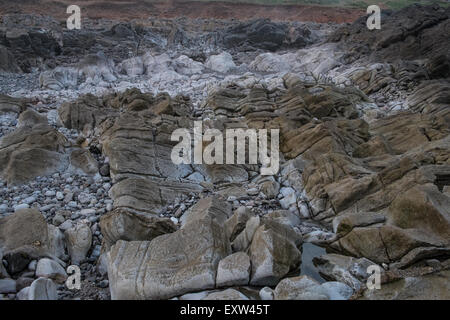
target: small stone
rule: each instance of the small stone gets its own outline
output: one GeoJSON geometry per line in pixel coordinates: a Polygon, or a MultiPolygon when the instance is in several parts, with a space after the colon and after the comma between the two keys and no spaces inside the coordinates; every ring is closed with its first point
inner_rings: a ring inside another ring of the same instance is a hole
{"type": "Polygon", "coordinates": [[[37,278],[32,284],[29,288],[28,294],[29,300],[58,300],[58,295],[56,286],[51,279],[44,278],[37,278]]]}
{"type": "Polygon", "coordinates": [[[4,294],[11,293],[16,293],[16,281],[12,279],[0,279],[0,293],[4,294]]]}
{"type": "Polygon", "coordinates": [[[60,225],[59,224],[59,228],[63,231],[65,231],[73,227],[73,222],[70,220],[66,220],[65,222],[60,225]]]}
{"type": "Polygon", "coordinates": [[[94,209],[82,209],[80,212],[80,214],[86,216],[90,215],[94,215],[96,212],[96,210],[94,209]]]}
{"type": "Polygon", "coordinates": [[[46,191],[45,194],[46,197],[52,197],[56,195],[56,192],[54,191],[48,190],[50,191],[46,191]]]}
{"type": "Polygon", "coordinates": [[[0,214],[2,214],[8,212],[9,208],[8,205],[4,204],[0,205],[0,214]]]}
{"type": "Polygon", "coordinates": [[[63,200],[64,198],[64,196],[62,192],[57,192],[56,195],[56,199],[59,200],[63,200]]]}
{"type": "Polygon", "coordinates": [[[19,300],[29,300],[29,293],[30,287],[26,287],[22,289],[17,293],[16,298],[19,300]]]}
{"type": "Polygon", "coordinates": [[[25,203],[21,204],[14,206],[14,211],[16,211],[24,209],[28,209],[29,207],[29,205],[25,203]]]}
{"type": "Polygon", "coordinates": [[[66,243],[69,254],[70,255],[72,264],[79,265],[86,257],[86,255],[90,248],[92,243],[92,234],[91,230],[88,225],[84,224],[79,224],[72,228],[66,230],[65,233],[66,243]]]}
{"type": "Polygon", "coordinates": [[[36,274],[37,277],[41,277],[48,278],[54,280],[58,283],[64,283],[67,278],[67,275],[64,269],[61,265],[56,262],[52,260],[47,258],[43,258],[37,263],[36,274]]]}
{"type": "Polygon", "coordinates": [[[30,262],[28,266],[28,269],[32,271],[35,271],[37,266],[37,260],[34,260],[30,262]]]}
{"type": "Polygon", "coordinates": [[[27,205],[34,203],[36,200],[37,199],[33,196],[31,196],[26,198],[21,202],[27,204],[29,204],[27,205]]]}
{"type": "Polygon", "coordinates": [[[259,295],[262,301],[263,300],[272,300],[274,299],[274,295],[273,290],[269,287],[264,287],[259,291],[259,295]]]}

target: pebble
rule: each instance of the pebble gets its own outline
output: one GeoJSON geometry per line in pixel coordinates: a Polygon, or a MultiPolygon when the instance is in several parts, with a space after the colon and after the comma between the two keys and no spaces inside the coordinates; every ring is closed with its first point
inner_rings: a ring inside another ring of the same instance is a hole
{"type": "Polygon", "coordinates": [[[14,211],[17,211],[23,209],[28,209],[30,206],[28,204],[24,203],[22,204],[21,204],[14,206],[14,211]]]}

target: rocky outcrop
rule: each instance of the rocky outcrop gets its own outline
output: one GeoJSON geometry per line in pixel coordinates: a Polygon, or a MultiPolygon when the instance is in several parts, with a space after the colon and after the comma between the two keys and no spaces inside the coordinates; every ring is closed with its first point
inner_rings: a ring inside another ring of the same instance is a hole
{"type": "Polygon", "coordinates": [[[38,176],[47,175],[62,170],[67,167],[67,158],[64,153],[65,149],[68,145],[66,138],[52,127],[47,124],[38,123],[34,125],[19,126],[16,130],[5,136],[0,141],[0,171],[4,179],[10,184],[18,184],[23,183],[38,176]]]}
{"type": "Polygon", "coordinates": [[[230,253],[230,245],[225,233],[216,220],[210,214],[186,223],[182,229],[173,233],[157,237],[150,241],[137,241],[127,242],[120,240],[113,246],[108,254],[108,275],[111,285],[111,293],[112,299],[164,299],[189,292],[215,288],[216,281],[216,272],[219,262],[230,253]]]}
{"type": "Polygon", "coordinates": [[[9,274],[13,275],[18,273],[25,269],[32,260],[41,257],[54,257],[51,250],[52,246],[51,239],[49,236],[49,228],[42,214],[38,211],[34,209],[22,209],[10,216],[6,217],[0,219],[0,249],[3,253],[3,257],[8,263],[7,270],[9,274]]]}

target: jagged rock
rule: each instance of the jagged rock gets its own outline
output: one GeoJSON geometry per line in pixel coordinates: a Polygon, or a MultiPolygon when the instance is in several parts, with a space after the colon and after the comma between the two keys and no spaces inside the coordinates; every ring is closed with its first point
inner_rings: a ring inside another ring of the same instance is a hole
{"type": "Polygon", "coordinates": [[[128,75],[129,76],[136,76],[144,74],[145,71],[144,64],[142,57],[134,57],[123,61],[122,62],[118,67],[120,71],[128,75]]]}
{"type": "Polygon", "coordinates": [[[450,117],[449,112],[447,107],[450,102],[450,97],[449,93],[450,87],[450,82],[447,80],[432,80],[428,81],[422,81],[420,85],[416,88],[415,92],[406,98],[406,102],[413,111],[428,114],[435,114],[438,118],[442,117],[448,120],[450,117]]]}
{"type": "Polygon", "coordinates": [[[85,259],[88,252],[92,244],[92,232],[88,225],[83,223],[80,223],[75,226],[65,231],[66,244],[68,251],[72,264],[78,265],[85,259]]]}
{"type": "Polygon", "coordinates": [[[328,254],[313,258],[314,265],[322,277],[331,281],[338,281],[346,284],[356,291],[359,291],[362,287],[362,283],[371,275],[367,273],[367,268],[375,263],[365,258],[357,259],[353,257],[346,256],[335,254],[328,254]]]}
{"type": "Polygon", "coordinates": [[[234,252],[245,251],[248,249],[251,243],[255,233],[257,229],[260,225],[260,220],[259,216],[254,216],[247,220],[245,227],[236,237],[233,241],[232,244],[232,248],[234,252]]]}
{"type": "Polygon", "coordinates": [[[114,109],[107,108],[100,99],[90,94],[86,94],[77,99],[76,101],[72,102],[63,103],[58,110],[59,118],[62,124],[67,128],[72,129],[76,129],[80,131],[89,130],[93,130],[95,126],[100,124],[110,116],[114,116],[116,112],[114,109]]]}
{"type": "Polygon", "coordinates": [[[33,282],[29,288],[28,293],[28,300],[58,300],[58,295],[56,286],[52,280],[42,277],[37,279],[33,282]]]}
{"type": "Polygon", "coordinates": [[[359,53],[359,55],[370,52],[372,56],[385,60],[408,59],[420,59],[421,57],[430,58],[430,51],[436,56],[449,53],[449,49],[448,42],[441,30],[447,30],[450,22],[448,18],[448,11],[441,7],[435,6],[425,6],[417,4],[406,7],[394,12],[386,12],[382,19],[385,32],[381,33],[374,33],[366,27],[366,17],[362,17],[356,20],[353,24],[346,26],[340,28],[330,36],[330,41],[341,41],[347,45],[351,46],[353,50],[349,50],[354,54],[359,53]],[[404,28],[397,28],[400,23],[404,28]],[[423,38],[423,42],[418,40],[423,38]]]}
{"type": "Polygon", "coordinates": [[[111,195],[114,200],[114,208],[131,208],[138,211],[155,214],[159,214],[164,212],[166,206],[174,201],[178,198],[179,199],[191,193],[196,193],[202,190],[200,186],[196,184],[190,183],[171,182],[169,181],[165,182],[153,181],[149,179],[137,178],[128,178],[117,183],[110,189],[111,195]]]}
{"type": "Polygon", "coordinates": [[[187,224],[180,230],[173,233],[160,236],[150,241],[137,241],[127,242],[120,240],[113,246],[108,254],[108,274],[112,299],[165,299],[191,292],[215,288],[216,271],[219,261],[230,253],[230,246],[223,230],[210,216],[187,224]],[[135,279],[141,279],[137,283],[135,279]]]}
{"type": "Polygon", "coordinates": [[[302,242],[302,237],[298,234],[290,227],[271,220],[263,220],[262,225],[256,230],[251,243],[249,251],[252,266],[251,279],[250,283],[253,285],[276,285],[282,277],[299,266],[301,261],[301,253],[299,249],[302,242]]]}
{"type": "Polygon", "coordinates": [[[201,199],[192,207],[182,215],[181,219],[182,226],[189,224],[202,219],[206,217],[210,217],[220,225],[224,224],[231,214],[231,205],[216,197],[206,197],[208,198],[201,199]]]}
{"type": "Polygon", "coordinates": [[[261,192],[269,199],[271,199],[275,198],[278,194],[280,189],[280,185],[278,182],[274,181],[266,181],[262,183],[260,187],[261,192]]]}
{"type": "Polygon", "coordinates": [[[235,210],[234,214],[225,222],[225,227],[228,239],[229,237],[230,241],[233,241],[237,237],[239,233],[241,233],[244,229],[248,220],[252,217],[252,214],[250,210],[245,207],[242,206],[235,210]]]}
{"type": "Polygon", "coordinates": [[[94,175],[98,172],[98,163],[93,156],[88,150],[84,149],[74,149],[70,154],[70,165],[77,170],[83,174],[94,175]]]}
{"type": "Polygon", "coordinates": [[[29,102],[27,99],[11,97],[7,95],[1,94],[0,95],[0,112],[1,114],[8,113],[20,114],[21,112],[25,111],[29,102]]]}
{"type": "Polygon", "coordinates": [[[246,253],[242,252],[238,252],[224,258],[220,261],[218,266],[216,284],[218,287],[237,286],[244,285],[248,285],[249,281],[250,273],[250,259],[246,253]]]}
{"type": "Polygon", "coordinates": [[[101,217],[100,224],[106,247],[108,248],[119,240],[132,241],[149,241],[158,236],[176,231],[175,226],[171,220],[167,218],[162,218],[148,214],[136,214],[124,209],[115,209],[115,210],[101,217]]]}
{"type": "Polygon", "coordinates": [[[14,57],[12,53],[5,46],[1,45],[0,46],[0,71],[16,73],[20,73],[21,71],[20,67],[18,66],[14,57]]]}
{"type": "Polygon", "coordinates": [[[257,56],[249,66],[249,69],[262,72],[286,72],[292,69],[293,66],[289,64],[289,62],[285,55],[281,56],[273,53],[264,53],[257,56]]]}
{"type": "Polygon", "coordinates": [[[182,55],[173,61],[173,66],[176,72],[185,75],[201,74],[204,68],[203,64],[201,62],[195,61],[192,59],[184,55],[182,55]]]}
{"type": "Polygon", "coordinates": [[[117,78],[114,74],[114,64],[111,60],[107,58],[103,52],[99,52],[95,54],[88,55],[79,63],[77,67],[80,71],[82,75],[86,77],[87,81],[97,82],[104,81],[111,82],[117,80],[117,78]]]}
{"type": "Polygon", "coordinates": [[[236,67],[236,66],[231,55],[230,54],[226,52],[222,52],[221,54],[217,55],[213,55],[209,57],[205,64],[206,67],[218,72],[226,73],[230,71],[232,69],[236,67]]]}
{"type": "Polygon", "coordinates": [[[52,260],[47,258],[42,258],[44,259],[40,259],[37,265],[36,270],[36,276],[39,277],[48,278],[53,280],[58,283],[64,283],[67,278],[67,274],[63,267],[61,265],[56,262],[52,260]]]}
{"type": "Polygon", "coordinates": [[[259,19],[248,22],[245,22],[230,28],[225,32],[224,39],[225,46],[230,48],[238,46],[241,46],[246,43],[256,48],[266,49],[274,51],[282,45],[287,35],[287,27],[283,24],[278,24],[267,19],[259,19]]]}
{"type": "Polygon", "coordinates": [[[74,68],[66,67],[58,67],[52,70],[45,71],[40,74],[39,79],[40,87],[46,89],[57,90],[70,89],[76,89],[79,81],[79,75],[78,71],[74,68]]]}
{"type": "Polygon", "coordinates": [[[264,218],[270,219],[278,223],[283,224],[292,228],[297,226],[302,222],[297,214],[287,210],[276,210],[267,214],[264,218]]]}
{"type": "Polygon", "coordinates": [[[437,186],[433,184],[425,184],[409,189],[407,193],[399,194],[389,207],[389,223],[403,229],[413,229],[420,230],[430,236],[434,236],[441,239],[449,245],[450,233],[450,197],[440,192],[437,186]]]}
{"type": "Polygon", "coordinates": [[[17,126],[20,127],[25,126],[32,127],[35,125],[42,124],[44,125],[48,123],[46,115],[42,115],[31,109],[27,109],[19,115],[18,122],[17,126]]]}

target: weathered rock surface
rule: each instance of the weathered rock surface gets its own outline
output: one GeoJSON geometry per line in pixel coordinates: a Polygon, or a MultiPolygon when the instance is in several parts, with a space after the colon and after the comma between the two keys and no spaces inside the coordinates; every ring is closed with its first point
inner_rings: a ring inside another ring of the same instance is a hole
{"type": "Polygon", "coordinates": [[[450,289],[448,280],[449,274],[449,270],[438,273],[419,277],[407,277],[397,281],[382,285],[380,290],[366,290],[362,299],[377,300],[448,300],[450,289]]]}
{"type": "Polygon", "coordinates": [[[321,284],[306,276],[299,276],[301,277],[287,278],[283,279],[275,288],[274,293],[275,300],[346,300],[350,298],[354,291],[348,286],[339,282],[328,282],[321,284]]]}
{"type": "Polygon", "coordinates": [[[65,236],[67,249],[71,259],[72,264],[78,265],[85,259],[88,252],[92,244],[92,232],[88,225],[81,223],[65,231],[65,236]]]}
{"type": "Polygon", "coordinates": [[[56,262],[52,260],[47,258],[42,258],[44,259],[40,259],[37,265],[36,270],[36,276],[51,279],[58,283],[64,283],[67,278],[67,276],[66,272],[62,266],[56,262]]]}
{"type": "Polygon", "coordinates": [[[3,258],[8,262],[7,271],[12,275],[20,272],[26,268],[31,260],[47,256],[52,256],[51,249],[51,245],[48,234],[48,227],[42,214],[38,211],[34,209],[22,209],[10,216],[0,219],[0,247],[3,253],[3,258]]]}
{"type": "Polygon", "coordinates": [[[220,261],[218,266],[216,284],[218,287],[227,286],[231,286],[248,285],[250,276],[250,259],[246,253],[241,252],[237,252],[227,257],[220,261]]]}
{"type": "Polygon", "coordinates": [[[127,242],[120,240],[113,246],[108,254],[108,276],[110,280],[112,299],[164,299],[190,292],[215,288],[216,282],[216,272],[219,261],[231,253],[230,245],[224,231],[212,216],[206,216],[186,223],[179,231],[157,237],[150,241],[137,241],[127,242]]]}
{"type": "Polygon", "coordinates": [[[256,231],[253,237],[250,247],[250,257],[252,266],[251,279],[250,283],[253,285],[276,285],[285,275],[299,267],[301,260],[301,253],[299,249],[303,238],[292,229],[282,224],[268,220],[263,220],[261,225],[256,231]]]}
{"type": "Polygon", "coordinates": [[[62,170],[67,167],[67,158],[64,152],[67,142],[66,138],[52,127],[45,123],[39,123],[32,125],[24,125],[19,127],[14,131],[0,139],[0,170],[1,174],[8,184],[20,184],[36,177],[53,173],[62,170]]]}
{"type": "Polygon", "coordinates": [[[58,295],[56,286],[52,280],[45,278],[38,278],[33,282],[29,288],[28,293],[28,300],[58,300],[58,295]]]}

